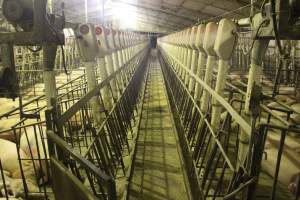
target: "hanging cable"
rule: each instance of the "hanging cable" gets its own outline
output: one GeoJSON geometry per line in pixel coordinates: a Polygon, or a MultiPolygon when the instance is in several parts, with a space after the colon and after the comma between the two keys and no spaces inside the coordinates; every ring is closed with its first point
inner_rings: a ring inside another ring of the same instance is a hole
{"type": "Polygon", "coordinates": [[[246,52],[244,48],[242,48],[243,53],[244,55],[248,55],[250,54],[252,50],[256,39],[259,35],[259,32],[262,26],[267,22],[268,22],[268,19],[266,19],[262,21],[258,27],[256,31],[255,35],[252,39],[252,42],[250,47],[248,51],[246,52]]]}
{"type": "Polygon", "coordinates": [[[273,26],[275,39],[279,52],[281,56],[284,54],[281,44],[279,37],[277,23],[276,15],[275,10],[275,0],[270,0],[271,6],[271,13],[273,26]]]}
{"type": "Polygon", "coordinates": [[[276,76],[274,82],[273,92],[273,96],[274,98],[277,93],[278,87],[280,80],[280,74],[282,70],[283,64],[283,59],[287,56],[283,51],[279,37],[277,23],[276,15],[275,10],[275,0],[270,0],[271,6],[271,11],[272,21],[274,33],[275,40],[277,45],[280,56],[279,61],[280,59],[279,66],[276,72],[276,76]]]}
{"type": "MultiPolygon", "coordinates": [[[[56,27],[53,27],[49,20],[47,15],[45,15],[46,20],[51,30],[55,35],[60,45],[59,45],[62,52],[61,51],[62,56],[63,64],[64,71],[66,75],[70,75],[70,73],[68,73],[66,66],[65,57],[64,48],[62,44],[63,43],[65,42],[63,40],[62,42],[59,36],[58,31],[54,28],[56,27]]],[[[64,10],[64,3],[62,3],[62,9],[64,10]]],[[[63,19],[64,17],[64,11],[63,12],[63,19]]]]}

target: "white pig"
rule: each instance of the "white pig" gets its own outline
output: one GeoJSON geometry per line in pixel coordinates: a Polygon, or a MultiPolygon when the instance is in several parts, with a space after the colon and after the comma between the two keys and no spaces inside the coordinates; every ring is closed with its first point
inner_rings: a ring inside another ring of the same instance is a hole
{"type": "MultiPolygon", "coordinates": [[[[3,182],[0,178],[0,187],[1,195],[5,197],[7,195],[11,199],[22,197],[25,197],[24,190],[23,180],[19,178],[12,178],[8,176],[5,175],[5,188],[3,182]],[[5,191],[6,188],[6,192],[5,191]]],[[[27,187],[29,192],[37,192],[38,190],[38,188],[36,184],[31,182],[32,181],[28,180],[26,182],[27,187]]]]}
{"type": "Polygon", "coordinates": [[[37,171],[40,174],[37,174],[43,183],[48,181],[48,174],[49,170],[47,170],[47,158],[49,158],[47,140],[45,136],[41,136],[41,134],[39,130],[37,130],[36,135],[33,129],[27,129],[27,133],[23,132],[20,139],[20,147],[25,153],[29,158],[34,159],[34,163],[37,171]]]}
{"type": "MultiPolygon", "coordinates": [[[[0,157],[2,165],[3,170],[7,171],[8,172],[14,177],[16,173],[19,174],[20,174],[20,168],[19,164],[17,151],[16,144],[7,140],[1,139],[0,140],[0,157]]],[[[19,152],[21,157],[26,158],[28,158],[25,153],[24,151],[20,150],[19,152]]]]}
{"type": "MultiPolygon", "coordinates": [[[[24,193],[24,189],[23,185],[22,176],[19,163],[18,150],[17,152],[16,144],[10,141],[6,140],[0,139],[0,158],[2,165],[2,169],[5,173],[4,174],[7,188],[9,192],[12,196],[16,197],[24,193]]],[[[27,186],[30,191],[39,191],[36,183],[36,179],[32,163],[30,160],[22,160],[22,166],[27,186]]],[[[21,148],[19,151],[20,157],[24,159],[29,159],[21,148]]],[[[2,176],[0,180],[1,183],[0,188],[3,196],[4,188],[2,176]]]]}

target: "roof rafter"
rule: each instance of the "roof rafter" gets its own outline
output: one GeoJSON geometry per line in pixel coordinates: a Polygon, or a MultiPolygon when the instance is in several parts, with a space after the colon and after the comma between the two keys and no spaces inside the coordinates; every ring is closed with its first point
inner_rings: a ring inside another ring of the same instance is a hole
{"type": "MultiPolygon", "coordinates": [[[[174,25],[167,22],[159,22],[155,21],[158,19],[156,18],[147,18],[146,16],[142,16],[142,15],[138,17],[137,16],[137,21],[138,21],[142,20],[146,22],[148,21],[150,24],[150,21],[153,25],[153,23],[158,24],[162,26],[167,27],[173,30],[177,29],[178,28],[182,28],[184,27],[179,27],[174,25]]],[[[113,19],[109,19],[106,21],[110,22],[114,20],[113,19]]]]}
{"type": "Polygon", "coordinates": [[[127,2],[125,2],[122,0],[112,0],[112,2],[117,3],[121,3],[125,4],[139,8],[147,10],[149,10],[157,12],[162,13],[173,16],[188,20],[189,21],[195,22],[197,21],[194,17],[185,15],[178,13],[173,12],[168,10],[164,10],[160,8],[156,8],[152,6],[151,7],[149,6],[140,5],[127,2]]]}
{"type": "MultiPolygon", "coordinates": [[[[144,15],[142,16],[147,16],[158,19],[167,23],[171,23],[173,25],[177,27],[183,27],[188,26],[192,23],[186,24],[182,23],[177,20],[178,21],[171,20],[168,18],[160,18],[156,15],[147,13],[140,11],[134,11],[138,14],[140,15],[138,16],[144,15]]],[[[111,14],[107,14],[106,13],[105,18],[107,17],[109,18],[115,16],[112,13],[111,14]]]]}

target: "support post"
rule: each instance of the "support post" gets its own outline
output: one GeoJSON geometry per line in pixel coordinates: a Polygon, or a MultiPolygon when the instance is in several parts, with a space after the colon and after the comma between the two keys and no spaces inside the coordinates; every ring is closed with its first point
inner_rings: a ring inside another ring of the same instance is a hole
{"type": "Polygon", "coordinates": [[[43,55],[44,75],[44,82],[45,92],[47,107],[49,109],[53,106],[52,103],[52,99],[56,100],[53,102],[56,102],[57,95],[56,84],[54,67],[55,65],[55,61],[57,48],[57,44],[47,43],[46,42],[43,46],[43,55]]]}

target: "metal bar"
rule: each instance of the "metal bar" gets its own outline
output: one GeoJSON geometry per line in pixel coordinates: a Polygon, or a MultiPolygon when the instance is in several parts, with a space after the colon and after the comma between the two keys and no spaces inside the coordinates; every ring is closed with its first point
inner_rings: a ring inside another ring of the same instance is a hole
{"type": "MultiPolygon", "coordinates": [[[[110,75],[104,80],[100,83],[96,85],[94,89],[90,91],[83,97],[78,101],[71,107],[70,106],[69,110],[61,115],[58,120],[61,124],[62,123],[66,121],[77,112],[78,108],[82,107],[85,104],[94,96],[99,93],[99,90],[106,86],[112,80],[124,69],[122,68],[127,68],[129,62],[126,63],[116,71],[114,72],[110,75]]],[[[135,56],[134,58],[140,55],[143,52],[141,52],[136,55],[135,56]]]]}
{"type": "Polygon", "coordinates": [[[53,141],[55,145],[56,145],[66,153],[70,155],[77,161],[85,168],[92,173],[98,177],[102,179],[103,183],[113,180],[110,176],[103,172],[98,168],[95,167],[92,163],[81,156],[77,153],[71,148],[69,146],[63,139],[58,136],[52,131],[48,130],[47,133],[48,138],[53,141]]]}

